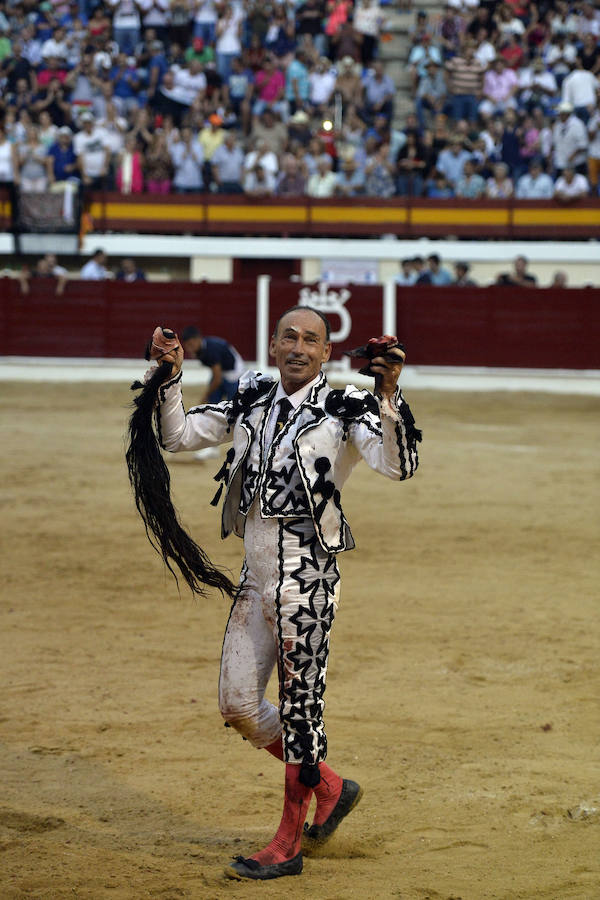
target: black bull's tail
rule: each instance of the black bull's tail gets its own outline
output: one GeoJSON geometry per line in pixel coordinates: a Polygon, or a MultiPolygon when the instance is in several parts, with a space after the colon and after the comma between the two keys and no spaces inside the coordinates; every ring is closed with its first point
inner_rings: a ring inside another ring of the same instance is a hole
{"type": "Polygon", "coordinates": [[[134,495],[136,506],[142,518],[148,539],[177,581],[177,575],[171,563],[175,563],[192,592],[205,597],[210,586],[234,598],[236,587],[224,573],[213,565],[205,552],[194,542],[181,525],[170,495],[170,473],[164,461],[153,426],[153,415],[159,388],[165,377],[163,366],[170,363],[163,363],[144,386],[138,382],[132,384],[132,389],[142,388],[134,403],[135,408],[129,420],[126,456],[129,478],[134,495]]]}

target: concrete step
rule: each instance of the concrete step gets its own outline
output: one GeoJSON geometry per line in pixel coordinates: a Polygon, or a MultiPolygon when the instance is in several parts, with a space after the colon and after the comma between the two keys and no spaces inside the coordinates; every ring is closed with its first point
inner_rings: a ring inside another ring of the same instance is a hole
{"type": "Polygon", "coordinates": [[[407,36],[395,35],[391,41],[380,43],[379,48],[379,57],[384,63],[388,60],[406,60],[410,52],[411,44],[407,36]]]}

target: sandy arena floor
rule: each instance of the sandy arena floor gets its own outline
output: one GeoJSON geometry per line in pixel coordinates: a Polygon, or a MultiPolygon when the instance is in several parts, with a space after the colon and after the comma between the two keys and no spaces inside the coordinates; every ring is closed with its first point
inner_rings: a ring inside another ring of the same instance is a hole
{"type": "MultiPolygon", "coordinates": [[[[326,709],[331,765],[364,784],[365,797],[320,858],[306,859],[303,876],[259,885],[226,881],[222,871],[232,855],[256,851],[270,839],[280,817],[282,767],[223,727],[216,704],[218,662],[228,603],[216,595],[204,603],[178,593],[146,539],[130,495],[123,455],[130,396],[127,385],[6,384],[2,384],[3,440],[3,588],[0,612],[0,664],[3,686],[0,714],[0,898],[142,900],[246,898],[453,900],[596,900],[600,898],[599,675],[598,439],[599,399],[545,395],[414,393],[408,398],[424,432],[419,473],[412,481],[397,486],[360,466],[344,493],[358,548],[341,558],[343,597],[333,636],[326,709]]],[[[208,505],[219,460],[207,464],[179,457],[171,464],[176,500],[183,519],[213,558],[237,572],[241,561],[241,541],[219,542],[218,512],[208,505]]]]}

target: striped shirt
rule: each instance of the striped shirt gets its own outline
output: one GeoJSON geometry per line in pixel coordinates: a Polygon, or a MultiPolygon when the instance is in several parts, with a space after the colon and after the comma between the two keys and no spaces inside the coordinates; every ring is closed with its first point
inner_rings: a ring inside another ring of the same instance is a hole
{"type": "Polygon", "coordinates": [[[449,92],[453,95],[476,95],[481,92],[484,69],[478,60],[474,59],[469,63],[466,59],[457,56],[449,60],[446,64],[446,69],[449,74],[449,92]]]}

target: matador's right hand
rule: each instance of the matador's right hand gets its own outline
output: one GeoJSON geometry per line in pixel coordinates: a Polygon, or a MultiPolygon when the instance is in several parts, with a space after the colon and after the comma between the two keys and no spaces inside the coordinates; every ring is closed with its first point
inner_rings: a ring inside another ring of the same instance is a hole
{"type": "Polygon", "coordinates": [[[170,369],[165,365],[165,380],[175,377],[179,372],[183,363],[184,353],[177,335],[174,331],[166,327],[157,326],[154,331],[151,340],[148,345],[146,354],[148,359],[155,360],[161,365],[165,363],[171,363],[170,369]]]}

